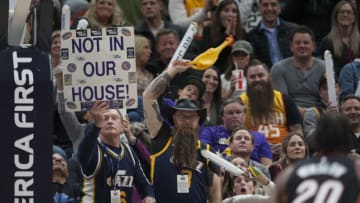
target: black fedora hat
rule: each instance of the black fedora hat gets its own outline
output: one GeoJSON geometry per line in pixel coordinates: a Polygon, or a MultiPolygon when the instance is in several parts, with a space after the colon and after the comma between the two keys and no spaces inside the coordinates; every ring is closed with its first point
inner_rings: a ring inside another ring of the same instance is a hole
{"type": "Polygon", "coordinates": [[[181,99],[177,101],[175,106],[169,108],[168,118],[171,123],[174,124],[173,118],[173,114],[177,111],[179,110],[184,111],[196,111],[198,114],[200,118],[199,120],[199,124],[201,124],[205,121],[207,112],[208,111],[204,108],[202,108],[201,104],[198,102],[194,100],[188,99],[181,99]]]}

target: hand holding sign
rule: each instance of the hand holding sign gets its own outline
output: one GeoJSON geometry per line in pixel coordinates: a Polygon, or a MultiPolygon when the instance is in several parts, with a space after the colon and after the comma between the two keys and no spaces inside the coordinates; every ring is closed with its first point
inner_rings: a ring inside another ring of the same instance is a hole
{"type": "Polygon", "coordinates": [[[224,48],[230,45],[234,42],[234,39],[232,35],[228,36],[224,42],[217,47],[215,48],[210,48],[201,54],[199,55],[194,59],[191,62],[193,69],[200,70],[204,70],[212,66],[217,60],[219,55],[224,48]]]}

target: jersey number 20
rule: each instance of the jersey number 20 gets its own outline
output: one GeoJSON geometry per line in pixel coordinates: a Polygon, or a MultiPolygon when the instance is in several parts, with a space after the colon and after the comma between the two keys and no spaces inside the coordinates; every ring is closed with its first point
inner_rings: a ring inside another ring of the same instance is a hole
{"type": "Polygon", "coordinates": [[[298,186],[296,190],[297,196],[293,202],[294,203],[303,203],[308,201],[309,199],[314,198],[313,203],[338,203],[339,200],[342,195],[344,188],[343,184],[340,181],[336,180],[327,180],[319,184],[316,180],[312,179],[310,179],[303,182],[298,186]]]}

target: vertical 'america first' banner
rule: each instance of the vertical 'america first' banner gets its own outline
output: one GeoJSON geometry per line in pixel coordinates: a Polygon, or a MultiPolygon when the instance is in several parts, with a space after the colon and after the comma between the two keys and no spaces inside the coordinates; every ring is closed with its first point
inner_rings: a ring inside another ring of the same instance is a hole
{"type": "MultiPolygon", "coordinates": [[[[34,203],[53,202],[51,187],[52,189],[52,122],[53,106],[52,82],[50,72],[49,52],[51,35],[51,28],[53,5],[51,0],[40,0],[40,5],[36,7],[38,12],[36,18],[29,18],[32,23],[37,22],[37,29],[33,28],[31,33],[33,38],[37,43],[34,42],[33,46],[26,48],[8,45],[8,33],[11,34],[21,26],[25,25],[25,22],[17,21],[12,18],[12,26],[8,25],[9,1],[0,1],[0,92],[1,96],[0,103],[0,124],[1,128],[0,155],[1,159],[0,186],[0,202],[13,203],[34,203]]],[[[25,0],[17,1],[16,7],[26,4],[25,0]]],[[[14,17],[20,13],[15,8],[14,17]]]]}
{"type": "Polygon", "coordinates": [[[52,198],[50,189],[51,187],[51,149],[53,100],[52,99],[52,83],[50,77],[50,66],[48,53],[42,53],[36,47],[26,48],[15,47],[1,50],[0,55],[1,66],[0,73],[0,82],[1,98],[0,102],[1,110],[1,142],[0,142],[2,169],[0,175],[1,185],[0,183],[1,202],[50,202],[52,198]]]}
{"type": "Polygon", "coordinates": [[[115,27],[113,28],[98,28],[83,30],[63,30],[61,34],[61,52],[63,71],[65,105],[66,111],[80,111],[89,110],[95,100],[109,101],[112,108],[137,108],[137,94],[135,56],[134,32],[133,27],[115,27]]]}

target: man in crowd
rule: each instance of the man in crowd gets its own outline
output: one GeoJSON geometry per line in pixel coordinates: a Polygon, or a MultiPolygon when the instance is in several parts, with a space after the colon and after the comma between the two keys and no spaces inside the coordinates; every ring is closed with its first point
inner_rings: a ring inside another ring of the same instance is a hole
{"type": "MultiPolygon", "coordinates": [[[[207,127],[202,130],[200,136],[200,140],[204,143],[206,143],[212,146],[214,150],[224,153],[228,155],[232,152],[228,152],[229,140],[233,130],[245,124],[245,109],[244,105],[240,103],[238,99],[228,99],[223,102],[220,112],[223,121],[223,125],[213,126],[207,127]]],[[[254,146],[250,158],[261,163],[265,166],[268,167],[272,164],[272,156],[270,147],[265,137],[261,134],[257,132],[251,132],[254,139],[254,146]]]]}
{"type": "Polygon", "coordinates": [[[133,187],[135,185],[141,196],[144,202],[151,203],[155,202],[153,189],[142,169],[138,158],[131,148],[120,140],[120,134],[125,133],[131,133],[129,124],[123,118],[119,110],[115,109],[109,109],[108,102],[102,102],[96,101],[90,112],[95,122],[88,125],[85,131],[85,136],[79,145],[78,157],[83,174],[83,190],[82,202],[102,202],[106,203],[115,202],[131,202],[133,187]]]}
{"type": "Polygon", "coordinates": [[[304,114],[306,109],[315,106],[320,102],[319,83],[325,72],[325,64],[323,60],[313,57],[313,53],[316,47],[314,34],[311,29],[304,26],[300,26],[295,28],[291,35],[290,49],[293,55],[293,56],[280,61],[271,68],[271,76],[274,88],[285,94],[286,94],[293,98],[299,110],[301,117],[304,114]]]}
{"type": "Polygon", "coordinates": [[[265,64],[258,61],[253,61],[245,71],[247,82],[247,88],[246,92],[239,96],[247,109],[246,114],[245,126],[250,129],[264,134],[269,142],[272,149],[273,160],[278,160],[280,153],[280,147],[283,139],[290,131],[298,131],[302,133],[301,120],[297,107],[291,98],[272,88],[272,84],[270,78],[269,71],[265,64]]]}
{"type": "Polygon", "coordinates": [[[344,99],[346,96],[351,95],[357,94],[357,90],[359,86],[358,82],[360,78],[360,59],[358,58],[354,60],[354,61],[347,64],[341,69],[339,77],[339,81],[342,88],[341,99],[344,99]]]}
{"type": "Polygon", "coordinates": [[[142,35],[148,38],[151,42],[152,48],[152,52],[150,61],[155,59],[159,57],[159,56],[156,51],[155,47],[156,41],[155,39],[161,29],[168,28],[174,30],[181,39],[183,35],[183,31],[179,26],[175,25],[168,21],[162,18],[162,13],[160,12],[164,9],[163,8],[161,4],[161,0],[141,0],[140,9],[143,16],[144,21],[136,26],[135,27],[135,33],[138,34],[142,35]]]}
{"type": "Polygon", "coordinates": [[[159,110],[159,106],[157,100],[165,90],[169,82],[177,73],[182,72],[190,67],[189,61],[177,61],[156,78],[153,81],[144,92],[143,97],[145,116],[145,121],[152,139],[151,171],[150,175],[154,186],[156,199],[159,202],[199,202],[206,203],[208,199],[211,202],[221,202],[221,190],[220,179],[213,171],[204,158],[200,154],[200,150],[206,150],[209,146],[202,145],[198,139],[199,131],[199,126],[206,118],[206,112],[197,101],[189,99],[181,99],[177,101],[175,107],[172,107],[168,114],[168,118],[173,125],[173,130],[164,122],[159,110]]]}
{"type": "Polygon", "coordinates": [[[272,203],[300,202],[359,202],[360,198],[360,161],[357,159],[350,159],[347,155],[350,151],[352,143],[352,136],[351,127],[347,118],[337,112],[331,112],[323,115],[320,119],[315,134],[315,143],[317,152],[317,156],[299,162],[298,164],[289,166],[280,176],[277,180],[276,184],[276,188],[273,194],[272,203]]]}
{"type": "Polygon", "coordinates": [[[69,181],[69,173],[66,153],[65,153],[63,149],[58,146],[54,145],[53,146],[53,153],[52,158],[53,162],[52,171],[53,193],[53,197],[54,203],[72,203],[79,202],[80,194],[80,188],[76,187],[79,186],[70,182],[69,181]]]}
{"type": "Polygon", "coordinates": [[[290,56],[289,44],[291,31],[296,27],[296,25],[285,21],[279,18],[280,10],[280,0],[259,0],[259,4],[258,9],[262,17],[261,21],[249,34],[249,41],[252,45],[254,49],[254,56],[257,58],[262,60],[269,67],[282,59],[290,56]]]}
{"type": "Polygon", "coordinates": [[[235,158],[239,157],[243,159],[247,164],[247,165],[255,167],[258,169],[266,176],[270,179],[271,177],[268,169],[262,164],[256,161],[252,160],[250,156],[253,152],[254,148],[255,138],[253,135],[253,133],[249,130],[243,127],[239,127],[235,129],[230,137],[229,142],[229,147],[231,150],[231,154],[230,159],[232,160],[235,158]]]}
{"type": "MultiPolygon", "coordinates": [[[[163,72],[169,64],[169,63],[177,48],[180,42],[179,35],[175,30],[166,28],[165,29],[161,29],[158,33],[156,37],[156,51],[158,54],[158,58],[152,60],[144,67],[148,70],[156,76],[157,76],[163,72]]],[[[176,97],[179,84],[182,84],[186,77],[190,75],[199,75],[195,70],[189,69],[187,71],[176,74],[170,83],[166,93],[165,94],[166,97],[174,98],[176,97]]]]}
{"type": "Polygon", "coordinates": [[[351,128],[353,136],[353,146],[352,150],[358,154],[360,154],[360,98],[356,96],[353,96],[349,95],[343,99],[340,106],[340,110],[343,115],[348,119],[351,125],[351,128]]]}
{"type": "Polygon", "coordinates": [[[179,36],[177,32],[172,29],[165,28],[160,30],[159,31],[156,36],[154,43],[155,43],[155,50],[158,58],[154,58],[150,60],[146,67],[154,76],[156,76],[160,74],[165,70],[168,65],[178,46],[180,42],[179,36]]]}

